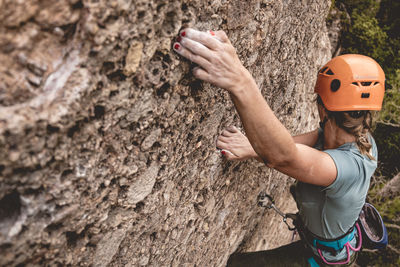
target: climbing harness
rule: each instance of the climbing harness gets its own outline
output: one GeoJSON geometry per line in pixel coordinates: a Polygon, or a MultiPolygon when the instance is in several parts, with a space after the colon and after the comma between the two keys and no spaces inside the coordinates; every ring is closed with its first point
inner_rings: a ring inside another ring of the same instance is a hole
{"type": "Polygon", "coordinates": [[[359,226],[357,222],[351,232],[343,237],[342,238],[330,241],[326,241],[320,240],[316,238],[313,239],[312,244],[317,250],[320,258],[326,265],[346,264],[350,263],[350,249],[356,252],[361,250],[362,240],[361,231],[359,226]],[[337,262],[330,262],[326,260],[322,254],[321,249],[328,251],[332,251],[334,255],[338,251],[342,250],[345,246],[347,254],[347,258],[345,261],[337,262]],[[352,247],[350,243],[353,239],[355,234],[357,228],[357,232],[359,240],[357,248],[352,247]]]}
{"type": "Polygon", "coordinates": [[[287,225],[289,230],[299,233],[300,236],[307,246],[315,248],[319,255],[312,254],[307,260],[311,267],[318,267],[322,264],[332,265],[341,264],[348,264],[351,260],[351,255],[350,250],[357,252],[360,251],[362,244],[362,233],[358,221],[355,224],[346,234],[336,239],[329,239],[320,238],[311,233],[308,229],[305,228],[298,214],[286,213],[288,214],[283,213],[280,209],[276,207],[274,199],[268,194],[263,191],[258,194],[258,206],[273,209],[283,218],[283,222],[287,225]],[[327,251],[334,255],[344,248],[346,248],[347,257],[346,260],[338,262],[329,262],[323,255],[322,251],[327,251]],[[358,246],[354,247],[349,243],[355,238],[356,232],[358,239],[358,246]],[[290,226],[287,221],[288,218],[292,219],[293,226],[290,226]]]}

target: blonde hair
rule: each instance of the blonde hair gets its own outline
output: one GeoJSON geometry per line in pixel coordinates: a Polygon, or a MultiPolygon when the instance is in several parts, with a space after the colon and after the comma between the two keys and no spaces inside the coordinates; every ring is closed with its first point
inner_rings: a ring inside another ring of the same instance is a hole
{"type": "MultiPolygon", "coordinates": [[[[370,134],[372,123],[372,116],[371,112],[367,110],[357,111],[332,111],[326,110],[329,117],[333,118],[336,124],[350,134],[352,134],[356,139],[356,144],[362,154],[367,156],[371,161],[376,159],[371,155],[370,151],[372,147],[368,135],[370,134]]],[[[318,104],[320,104],[326,109],[323,104],[319,96],[318,96],[317,100],[318,104]]]]}

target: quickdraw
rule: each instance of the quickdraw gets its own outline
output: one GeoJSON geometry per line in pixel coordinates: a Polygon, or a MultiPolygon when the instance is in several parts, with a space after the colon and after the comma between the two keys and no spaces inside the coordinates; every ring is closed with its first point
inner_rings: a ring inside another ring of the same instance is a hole
{"type": "Polygon", "coordinates": [[[296,217],[296,215],[291,213],[283,213],[280,209],[276,207],[274,199],[268,194],[266,192],[262,191],[261,191],[258,196],[258,206],[260,207],[264,207],[270,209],[274,209],[283,219],[283,221],[287,226],[290,231],[295,231],[297,227],[289,225],[289,224],[286,219],[290,219],[292,220],[292,224],[296,217]]]}

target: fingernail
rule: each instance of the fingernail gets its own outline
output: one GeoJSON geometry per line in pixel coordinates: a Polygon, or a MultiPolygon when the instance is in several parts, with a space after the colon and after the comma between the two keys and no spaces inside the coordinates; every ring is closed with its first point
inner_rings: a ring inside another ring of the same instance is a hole
{"type": "Polygon", "coordinates": [[[183,37],[187,36],[186,35],[186,32],[184,30],[183,33],[182,31],[180,35],[183,37]]]}
{"type": "Polygon", "coordinates": [[[176,40],[177,42],[181,42],[182,39],[179,35],[176,40]]]}
{"type": "Polygon", "coordinates": [[[215,33],[211,30],[209,31],[212,36],[215,36],[215,33]]]}
{"type": "Polygon", "coordinates": [[[226,153],[225,151],[221,151],[221,152],[224,156],[226,153]]]}
{"type": "Polygon", "coordinates": [[[175,51],[176,50],[179,50],[180,48],[180,46],[177,42],[174,46],[175,51]]]}

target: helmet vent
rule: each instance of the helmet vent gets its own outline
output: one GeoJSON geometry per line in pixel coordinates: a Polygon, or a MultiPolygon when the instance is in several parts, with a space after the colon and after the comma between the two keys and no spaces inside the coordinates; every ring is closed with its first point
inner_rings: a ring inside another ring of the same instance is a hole
{"type": "Polygon", "coordinates": [[[341,84],[340,80],[336,79],[334,79],[333,81],[332,79],[331,86],[331,91],[334,92],[335,92],[340,88],[341,84]]]}
{"type": "Polygon", "coordinates": [[[370,97],[370,93],[362,93],[361,98],[369,98],[370,97]]]}
{"type": "Polygon", "coordinates": [[[335,74],[331,71],[333,70],[327,69],[329,70],[325,73],[328,75],[333,75],[335,74]]]}
{"type": "Polygon", "coordinates": [[[366,82],[361,82],[361,85],[364,86],[369,86],[373,83],[370,81],[366,82]]]}
{"type": "Polygon", "coordinates": [[[319,73],[321,73],[325,72],[328,68],[329,67],[323,67],[325,68],[321,69],[319,73]]]}

